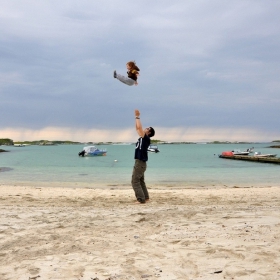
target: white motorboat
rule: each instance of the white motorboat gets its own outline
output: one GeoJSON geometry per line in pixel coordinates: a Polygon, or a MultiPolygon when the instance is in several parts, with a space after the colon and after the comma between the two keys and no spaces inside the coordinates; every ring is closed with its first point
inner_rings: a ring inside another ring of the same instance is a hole
{"type": "Polygon", "coordinates": [[[148,148],[148,152],[152,152],[157,153],[161,151],[159,150],[157,145],[150,145],[148,148]]]}
{"type": "Polygon", "coordinates": [[[276,154],[263,154],[260,152],[255,152],[254,156],[257,157],[263,157],[261,158],[268,157],[275,157],[278,155],[276,154]]]}
{"type": "Polygon", "coordinates": [[[81,152],[80,151],[78,155],[83,157],[86,156],[106,156],[107,150],[105,149],[99,149],[94,146],[86,146],[86,148],[85,146],[81,152]]]}
{"type": "Polygon", "coordinates": [[[236,150],[232,150],[233,155],[249,155],[250,152],[248,151],[243,151],[235,149],[236,150]]]}
{"type": "Polygon", "coordinates": [[[246,151],[242,151],[238,149],[232,150],[233,155],[248,155],[253,152],[254,148],[253,146],[252,148],[248,148],[246,151]]]}

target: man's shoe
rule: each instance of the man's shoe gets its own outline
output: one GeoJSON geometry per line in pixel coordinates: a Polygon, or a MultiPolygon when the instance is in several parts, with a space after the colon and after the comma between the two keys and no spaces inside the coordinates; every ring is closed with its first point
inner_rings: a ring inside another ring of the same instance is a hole
{"type": "Polygon", "coordinates": [[[113,77],[116,78],[117,76],[116,69],[113,74],[113,77]]]}

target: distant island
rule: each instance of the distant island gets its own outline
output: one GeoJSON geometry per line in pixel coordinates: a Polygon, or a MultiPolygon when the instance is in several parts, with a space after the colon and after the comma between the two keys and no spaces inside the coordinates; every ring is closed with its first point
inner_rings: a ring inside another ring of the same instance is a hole
{"type": "MultiPolygon", "coordinates": [[[[1,145],[12,146],[19,146],[38,145],[42,146],[59,145],[83,145],[81,144],[88,145],[105,145],[120,144],[124,144],[128,145],[134,143],[128,142],[127,143],[121,142],[78,142],[66,140],[64,141],[57,141],[59,140],[53,141],[47,140],[25,141],[13,141],[12,139],[6,138],[0,138],[0,147],[1,145]]],[[[173,141],[173,142],[154,139],[151,139],[151,144],[255,144],[260,142],[256,142],[230,141],[221,141],[199,142],[179,142],[173,141]]],[[[280,148],[280,145],[272,145],[274,146],[269,146],[272,148],[280,148]]],[[[273,140],[272,143],[280,143],[280,140],[273,140]]]]}
{"type": "MultiPolygon", "coordinates": [[[[82,144],[84,143],[70,141],[66,140],[67,141],[54,141],[46,140],[28,141],[14,141],[11,139],[7,138],[3,138],[1,139],[0,140],[0,145],[14,146],[18,146],[37,145],[43,145],[41,146],[48,145],[71,145],[82,144]]],[[[87,144],[93,144],[92,142],[88,142],[87,144]]]]}

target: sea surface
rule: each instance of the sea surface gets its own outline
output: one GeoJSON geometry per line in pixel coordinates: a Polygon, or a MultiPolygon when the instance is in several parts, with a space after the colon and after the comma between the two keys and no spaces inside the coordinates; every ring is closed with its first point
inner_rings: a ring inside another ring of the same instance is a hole
{"type": "MultiPolygon", "coordinates": [[[[0,153],[0,185],[47,186],[103,188],[125,188],[130,187],[131,176],[134,162],[134,153],[135,145],[115,145],[100,145],[96,147],[107,149],[107,155],[96,157],[79,157],[78,153],[83,150],[84,145],[27,146],[23,147],[1,146],[0,148],[9,151],[0,153]]],[[[258,143],[256,144],[166,144],[158,145],[160,153],[149,153],[148,167],[145,176],[148,187],[159,188],[178,188],[227,187],[257,187],[280,186],[280,165],[273,164],[222,159],[217,156],[223,152],[235,149],[245,150],[254,146],[254,151],[259,151],[263,153],[276,153],[280,158],[280,149],[269,148],[273,143],[258,143]]]]}

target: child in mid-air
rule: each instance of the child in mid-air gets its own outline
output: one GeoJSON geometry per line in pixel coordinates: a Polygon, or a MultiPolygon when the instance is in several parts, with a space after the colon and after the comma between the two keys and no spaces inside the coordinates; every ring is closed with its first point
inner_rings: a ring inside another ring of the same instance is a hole
{"type": "Polygon", "coordinates": [[[138,85],[137,80],[139,73],[140,69],[137,67],[135,62],[133,61],[129,61],[126,65],[128,72],[127,70],[128,77],[121,75],[116,73],[118,72],[114,71],[114,78],[116,78],[122,82],[130,86],[134,85],[138,85]]]}

